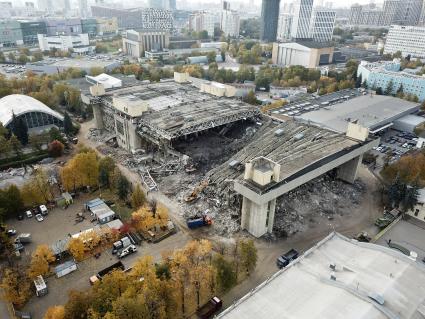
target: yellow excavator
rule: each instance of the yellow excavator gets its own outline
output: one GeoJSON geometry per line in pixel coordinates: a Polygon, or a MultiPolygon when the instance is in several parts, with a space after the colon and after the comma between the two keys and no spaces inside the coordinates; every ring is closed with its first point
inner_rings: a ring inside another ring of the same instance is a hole
{"type": "Polygon", "coordinates": [[[185,197],[184,200],[184,201],[188,203],[196,201],[199,197],[198,198],[199,193],[203,191],[208,184],[208,182],[207,180],[203,180],[199,185],[195,187],[191,194],[185,197]]]}

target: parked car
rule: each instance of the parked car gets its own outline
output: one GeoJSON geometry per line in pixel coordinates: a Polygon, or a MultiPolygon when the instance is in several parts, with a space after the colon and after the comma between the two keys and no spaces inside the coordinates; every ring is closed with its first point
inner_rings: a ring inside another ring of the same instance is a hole
{"type": "Polygon", "coordinates": [[[8,231],[6,232],[9,237],[15,236],[17,233],[16,229],[8,229],[10,230],[6,230],[8,231]]]}
{"type": "Polygon", "coordinates": [[[222,307],[222,301],[217,297],[213,297],[205,304],[199,308],[196,312],[198,318],[203,319],[208,319],[213,317],[222,307]]]}
{"type": "Polygon", "coordinates": [[[35,217],[38,222],[42,222],[44,219],[42,215],[41,214],[37,214],[35,217]]]}
{"type": "Polygon", "coordinates": [[[118,254],[118,258],[123,258],[137,251],[137,249],[135,245],[131,244],[131,245],[121,250],[118,254]]]}
{"type": "Polygon", "coordinates": [[[25,214],[27,218],[32,218],[33,216],[32,212],[29,210],[28,211],[27,210],[25,214]]]}
{"type": "Polygon", "coordinates": [[[295,249],[292,249],[290,250],[278,258],[277,259],[276,263],[278,267],[280,269],[287,266],[294,260],[298,258],[299,254],[295,249]]]}
{"type": "Polygon", "coordinates": [[[48,211],[46,206],[44,205],[40,205],[39,208],[39,212],[42,213],[40,214],[44,216],[48,215],[48,211]]]}

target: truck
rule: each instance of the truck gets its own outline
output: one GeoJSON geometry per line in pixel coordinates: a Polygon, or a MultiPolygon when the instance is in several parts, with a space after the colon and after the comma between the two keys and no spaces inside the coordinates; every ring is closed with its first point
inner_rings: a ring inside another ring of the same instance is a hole
{"type": "Polygon", "coordinates": [[[31,243],[32,239],[31,234],[29,233],[22,233],[20,234],[16,237],[15,242],[19,242],[23,244],[30,243],[31,243]]]}
{"type": "Polygon", "coordinates": [[[196,312],[198,318],[203,319],[208,319],[213,317],[222,307],[222,300],[215,296],[216,297],[211,298],[208,302],[199,308],[196,312]]]}
{"type": "Polygon", "coordinates": [[[92,284],[92,285],[96,282],[100,280],[106,275],[116,269],[120,269],[120,270],[124,271],[125,267],[121,261],[119,261],[105,268],[100,271],[95,275],[91,277],[90,278],[90,284],[92,284]]]}
{"type": "Polygon", "coordinates": [[[277,258],[276,263],[279,269],[283,268],[287,266],[294,260],[298,258],[299,254],[295,249],[294,249],[289,250],[289,251],[277,258]]]}
{"type": "Polygon", "coordinates": [[[123,249],[119,252],[117,254],[118,258],[120,259],[125,257],[137,251],[137,247],[135,245],[131,244],[131,245],[123,249]]]}
{"type": "Polygon", "coordinates": [[[186,219],[187,225],[190,229],[200,228],[198,227],[208,226],[212,224],[212,218],[205,214],[204,213],[201,217],[197,216],[190,218],[186,219]]]}
{"type": "Polygon", "coordinates": [[[121,250],[131,245],[132,243],[131,239],[128,237],[126,236],[121,239],[113,243],[113,247],[112,254],[116,254],[117,253],[121,250]]]}

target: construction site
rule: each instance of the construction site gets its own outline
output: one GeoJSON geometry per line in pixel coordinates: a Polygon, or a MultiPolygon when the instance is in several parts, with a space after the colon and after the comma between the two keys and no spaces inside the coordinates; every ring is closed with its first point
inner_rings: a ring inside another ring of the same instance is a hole
{"type": "Polygon", "coordinates": [[[107,90],[97,86],[91,87],[86,99],[93,107],[96,126],[89,133],[89,138],[103,144],[97,148],[103,153],[110,156],[131,170],[138,173],[147,191],[151,192],[158,191],[178,202],[182,220],[207,213],[213,220],[213,226],[205,229],[206,233],[228,236],[241,230],[246,230],[255,237],[269,236],[284,237],[304,230],[308,225],[348,214],[351,208],[359,203],[359,199],[365,190],[364,184],[355,180],[364,153],[378,145],[378,140],[370,139],[368,130],[351,122],[346,133],[339,133],[313,125],[303,124],[293,121],[282,122],[261,114],[257,108],[236,99],[228,88],[208,82],[192,84],[189,77],[178,75],[174,80],[107,90]]]}

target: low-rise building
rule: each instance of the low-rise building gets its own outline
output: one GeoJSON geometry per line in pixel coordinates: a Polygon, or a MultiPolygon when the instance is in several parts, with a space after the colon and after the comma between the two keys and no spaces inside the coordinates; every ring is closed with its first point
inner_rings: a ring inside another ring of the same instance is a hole
{"type": "Polygon", "coordinates": [[[94,48],[90,44],[88,34],[70,35],[48,36],[42,34],[38,34],[39,47],[41,51],[50,51],[51,49],[55,49],[59,50],[66,51],[71,49],[74,53],[81,54],[85,54],[93,52],[94,48]]]}
{"type": "Polygon", "coordinates": [[[337,233],[332,233],[303,254],[297,259],[255,288],[227,309],[217,316],[221,319],[242,318],[246,319],[269,318],[317,318],[350,319],[392,318],[407,319],[420,318],[424,315],[425,273],[425,268],[412,257],[385,246],[360,242],[345,237],[337,233]]]}
{"type": "Polygon", "coordinates": [[[98,18],[96,19],[97,25],[97,34],[102,35],[107,35],[116,34],[118,31],[118,23],[117,18],[113,17],[114,18],[98,18]]]}
{"type": "Polygon", "coordinates": [[[0,23],[0,47],[6,47],[22,45],[23,43],[23,36],[19,21],[13,20],[1,20],[0,23]]]}
{"type": "Polygon", "coordinates": [[[396,93],[401,89],[403,93],[416,95],[420,101],[425,101],[425,77],[405,72],[400,71],[400,61],[397,59],[391,62],[381,62],[371,63],[364,61],[361,62],[358,68],[357,75],[362,77],[362,81],[367,83],[369,88],[381,88],[384,92],[390,83],[393,85],[391,93],[396,93]]]}
{"type": "Polygon", "coordinates": [[[406,212],[406,214],[414,218],[423,222],[425,226],[425,190],[424,188],[418,190],[418,195],[417,202],[413,209],[406,212]]]}
{"type": "Polygon", "coordinates": [[[324,65],[332,63],[333,57],[334,47],[327,43],[322,43],[307,41],[300,42],[280,43],[273,43],[272,60],[273,64],[285,66],[300,65],[309,68],[315,68],[320,65],[324,65]]]}
{"type": "Polygon", "coordinates": [[[123,36],[122,40],[123,42],[123,52],[128,55],[136,58],[143,57],[145,51],[162,51],[169,47],[170,40],[170,36],[168,31],[155,31],[149,30],[143,31],[127,30],[123,36]]]}

